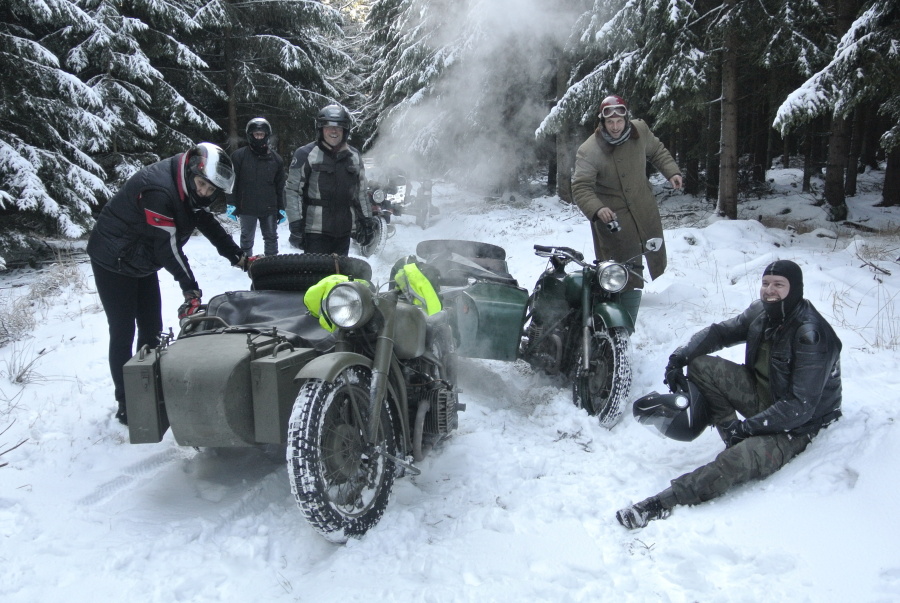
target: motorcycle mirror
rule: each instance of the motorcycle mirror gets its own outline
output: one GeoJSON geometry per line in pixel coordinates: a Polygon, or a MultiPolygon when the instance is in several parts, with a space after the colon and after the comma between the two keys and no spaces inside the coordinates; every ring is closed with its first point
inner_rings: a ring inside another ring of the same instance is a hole
{"type": "Polygon", "coordinates": [[[659,237],[655,237],[648,240],[646,243],[645,247],[648,252],[654,252],[658,251],[662,248],[663,244],[663,239],[659,237]]]}

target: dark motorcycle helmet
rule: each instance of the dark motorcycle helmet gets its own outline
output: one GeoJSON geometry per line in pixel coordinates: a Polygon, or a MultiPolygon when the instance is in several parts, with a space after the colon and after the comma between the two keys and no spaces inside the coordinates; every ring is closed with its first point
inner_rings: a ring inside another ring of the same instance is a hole
{"type": "Polygon", "coordinates": [[[322,108],[318,113],[315,120],[315,124],[318,134],[318,140],[324,140],[323,128],[327,126],[337,126],[343,128],[343,132],[342,143],[347,141],[349,137],[351,128],[351,118],[349,113],[343,106],[336,104],[331,104],[322,108]]]}
{"type": "Polygon", "coordinates": [[[228,194],[232,193],[235,180],[235,174],[232,163],[228,155],[218,146],[204,141],[187,151],[185,180],[190,200],[196,209],[208,207],[219,196],[223,193],[228,194]],[[194,176],[200,176],[214,185],[217,189],[216,194],[206,197],[202,197],[197,194],[194,176]]]}
{"type": "Polygon", "coordinates": [[[639,423],[656,429],[664,436],[674,440],[686,442],[695,440],[710,424],[707,404],[699,389],[694,383],[687,381],[688,391],[680,389],[674,393],[661,394],[653,392],[633,402],[633,416],[639,423]]]}
{"type": "Polygon", "coordinates": [[[251,150],[259,154],[264,154],[268,151],[269,140],[272,134],[272,129],[270,123],[265,119],[261,117],[251,119],[247,124],[246,129],[246,137],[251,150]],[[254,132],[264,132],[264,137],[260,139],[253,136],[254,132]]]}

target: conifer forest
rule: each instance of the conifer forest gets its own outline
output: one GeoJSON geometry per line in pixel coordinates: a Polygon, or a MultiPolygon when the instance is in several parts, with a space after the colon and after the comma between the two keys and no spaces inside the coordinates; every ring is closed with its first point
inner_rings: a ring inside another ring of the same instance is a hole
{"type": "Polygon", "coordinates": [[[348,108],[354,120],[351,144],[368,154],[405,165],[420,177],[443,178],[490,190],[521,190],[538,182],[549,193],[570,200],[569,181],[577,146],[596,128],[599,100],[612,93],[628,99],[632,116],[644,119],[680,163],[687,192],[707,198],[721,216],[734,218],[741,195],[765,183],[766,170],[776,165],[802,167],[804,188],[816,194],[834,220],[843,220],[856,192],[856,175],[867,170],[883,170],[883,205],[900,205],[900,2],[889,0],[6,0],[0,6],[0,255],[36,236],[76,239],[89,232],[97,212],[127,177],[142,167],[208,140],[231,152],[244,142],[246,121],[260,115],[271,122],[282,158],[315,138],[314,116],[320,107],[337,102],[348,108]]]}

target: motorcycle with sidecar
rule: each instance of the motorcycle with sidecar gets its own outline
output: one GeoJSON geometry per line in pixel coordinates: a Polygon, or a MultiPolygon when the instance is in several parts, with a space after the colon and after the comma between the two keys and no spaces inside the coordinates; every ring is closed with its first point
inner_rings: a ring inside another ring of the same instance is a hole
{"type": "Polygon", "coordinates": [[[165,333],[156,349],[142,348],[124,367],[129,436],[132,443],[159,443],[170,427],[178,445],[201,447],[243,447],[273,444],[285,446],[291,489],[304,516],[327,539],[338,542],[364,534],[384,513],[396,477],[419,472],[414,463],[422,460],[427,451],[457,428],[460,405],[455,380],[455,350],[447,312],[427,315],[398,287],[377,292],[369,283],[372,271],[365,261],[354,258],[310,254],[261,257],[250,266],[253,290],[229,292],[213,297],[200,313],[183,320],[179,334],[165,333]]]}
{"type": "MultiPolygon", "coordinates": [[[[622,292],[631,276],[641,278],[633,259],[623,263],[606,260],[585,261],[582,254],[568,247],[534,245],[535,255],[548,259],[548,267],[540,276],[530,294],[508,273],[505,250],[495,245],[471,241],[433,240],[419,243],[415,255],[439,275],[441,301],[450,312],[459,356],[510,361],[522,359],[536,369],[571,383],[574,403],[599,419],[601,425],[610,428],[618,422],[628,399],[631,381],[630,336],[634,331],[635,312],[623,298],[622,292]]],[[[662,238],[647,241],[645,251],[652,254],[662,248],[662,238]]]]}

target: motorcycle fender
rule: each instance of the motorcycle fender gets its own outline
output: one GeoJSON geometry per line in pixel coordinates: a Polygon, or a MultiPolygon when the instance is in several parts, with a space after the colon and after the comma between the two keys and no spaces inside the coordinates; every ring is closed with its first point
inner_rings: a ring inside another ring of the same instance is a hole
{"type": "Polygon", "coordinates": [[[619,304],[607,302],[600,302],[595,305],[593,310],[594,316],[599,316],[606,328],[624,327],[628,331],[629,335],[633,334],[635,326],[631,315],[619,304]]]}
{"type": "Polygon", "coordinates": [[[372,369],[372,360],[365,356],[351,352],[332,352],[315,358],[302,367],[295,377],[295,381],[307,379],[318,379],[332,383],[342,371],[352,366],[362,366],[372,369]]]}
{"type": "MultiPolygon", "coordinates": [[[[364,366],[371,371],[373,365],[372,360],[365,356],[350,352],[333,352],[315,358],[305,365],[297,374],[295,378],[295,384],[305,379],[318,379],[332,383],[342,371],[353,366],[364,366]]],[[[388,386],[391,399],[396,400],[395,408],[401,423],[402,439],[401,443],[403,454],[408,454],[410,438],[408,422],[406,415],[406,397],[405,389],[399,393],[396,386],[403,387],[403,382],[395,360],[390,371],[391,377],[388,382],[388,386]],[[399,380],[399,384],[395,384],[395,380],[399,380]]]]}

